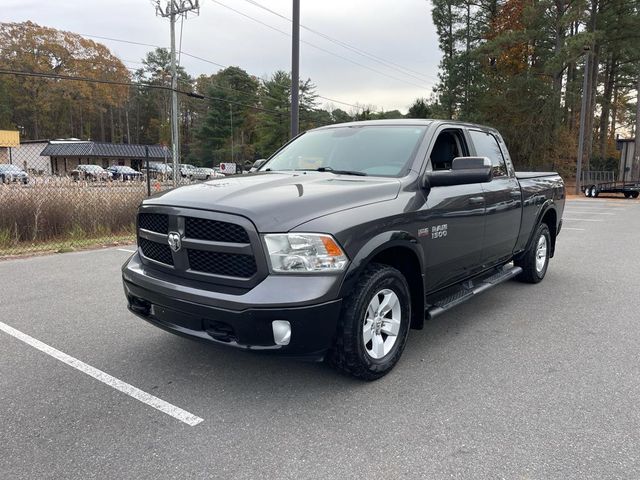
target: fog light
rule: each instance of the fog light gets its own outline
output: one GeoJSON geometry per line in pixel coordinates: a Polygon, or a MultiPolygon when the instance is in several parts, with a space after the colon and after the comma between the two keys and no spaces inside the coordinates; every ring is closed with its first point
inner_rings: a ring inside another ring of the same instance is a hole
{"type": "Polygon", "coordinates": [[[272,322],[272,327],[274,338],[275,343],[278,345],[287,345],[290,343],[291,335],[291,327],[289,321],[280,320],[276,320],[272,322]]]}

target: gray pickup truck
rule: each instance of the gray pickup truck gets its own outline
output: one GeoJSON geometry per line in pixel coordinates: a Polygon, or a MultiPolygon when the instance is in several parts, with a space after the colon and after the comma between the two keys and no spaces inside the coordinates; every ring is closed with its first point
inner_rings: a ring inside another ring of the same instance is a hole
{"type": "Polygon", "coordinates": [[[282,147],[254,173],[181,187],[143,201],[137,217],[138,250],[121,269],[129,309],[140,317],[171,332],[206,341],[252,350],[328,361],[342,371],[367,380],[377,379],[391,370],[401,357],[410,329],[421,329],[425,321],[510,278],[536,284],[544,278],[562,225],[566,187],[556,173],[516,173],[504,141],[496,130],[478,125],[437,120],[402,120],[357,122],[323,127],[304,133],[282,147]]]}

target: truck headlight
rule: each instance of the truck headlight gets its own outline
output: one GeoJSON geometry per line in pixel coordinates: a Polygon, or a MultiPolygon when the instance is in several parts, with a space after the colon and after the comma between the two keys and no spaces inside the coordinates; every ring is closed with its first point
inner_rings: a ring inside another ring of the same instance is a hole
{"type": "Polygon", "coordinates": [[[263,235],[270,261],[272,271],[280,273],[327,272],[344,270],[348,261],[346,254],[331,235],[310,233],[291,233],[287,234],[271,234],[263,235]]]}

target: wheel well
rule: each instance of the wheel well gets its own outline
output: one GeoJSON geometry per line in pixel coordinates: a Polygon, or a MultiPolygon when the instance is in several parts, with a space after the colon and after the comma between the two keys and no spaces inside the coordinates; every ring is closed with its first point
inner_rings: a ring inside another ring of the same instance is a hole
{"type": "Polygon", "coordinates": [[[401,272],[407,281],[411,296],[411,309],[412,313],[411,324],[411,328],[418,329],[422,329],[424,318],[424,288],[420,262],[418,257],[411,249],[403,247],[391,247],[376,254],[369,262],[388,265],[395,268],[401,272]]]}
{"type": "Polygon", "coordinates": [[[550,257],[553,257],[555,249],[556,240],[557,232],[557,212],[553,209],[549,209],[544,215],[540,223],[545,223],[549,229],[550,233],[551,240],[550,257]]]}

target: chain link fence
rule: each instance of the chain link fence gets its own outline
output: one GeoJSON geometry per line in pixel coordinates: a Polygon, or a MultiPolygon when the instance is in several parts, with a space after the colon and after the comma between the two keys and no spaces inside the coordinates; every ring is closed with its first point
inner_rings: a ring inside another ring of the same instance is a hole
{"type": "Polygon", "coordinates": [[[174,173],[170,148],[158,145],[138,145],[72,140],[27,141],[13,147],[0,147],[0,258],[29,254],[72,251],[78,249],[129,244],[135,242],[135,216],[138,205],[145,197],[179,186],[222,176],[217,171],[183,165],[174,173]]]}

